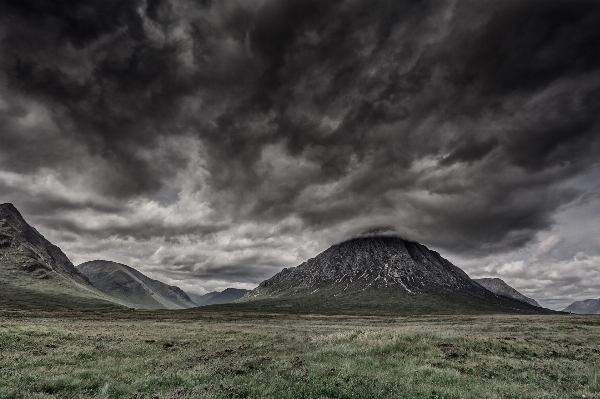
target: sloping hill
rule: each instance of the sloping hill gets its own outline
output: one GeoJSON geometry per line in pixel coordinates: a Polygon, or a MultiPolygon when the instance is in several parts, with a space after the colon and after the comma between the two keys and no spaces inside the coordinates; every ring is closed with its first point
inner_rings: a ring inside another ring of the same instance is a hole
{"type": "Polygon", "coordinates": [[[526,296],[522,294],[512,287],[505,283],[502,279],[498,278],[482,278],[478,279],[473,279],[478,283],[490,291],[496,294],[501,295],[521,301],[537,307],[542,307],[535,300],[526,296]]]}
{"type": "Polygon", "coordinates": [[[216,304],[223,304],[232,302],[241,298],[250,291],[245,289],[228,288],[221,292],[212,292],[202,295],[187,293],[197,306],[204,306],[216,304]]]}
{"type": "Polygon", "coordinates": [[[203,295],[194,293],[186,292],[192,301],[198,306],[203,306],[207,305],[209,301],[220,293],[219,291],[214,291],[203,295]]]}
{"type": "Polygon", "coordinates": [[[0,204],[0,305],[9,306],[40,307],[104,307],[117,305],[110,298],[95,289],[87,278],[78,271],[61,250],[57,246],[53,245],[25,221],[20,213],[11,203],[0,204]]]}
{"type": "Polygon", "coordinates": [[[600,298],[598,299],[588,299],[581,301],[577,301],[573,303],[563,310],[565,312],[569,312],[579,314],[600,314],[600,298]]]}
{"type": "Polygon", "coordinates": [[[317,256],[294,268],[284,269],[273,277],[264,281],[255,289],[234,304],[220,306],[234,308],[239,302],[240,308],[268,311],[286,311],[307,313],[402,314],[491,313],[499,312],[512,313],[552,313],[547,309],[539,308],[517,300],[492,293],[468,277],[468,275],[438,254],[417,243],[386,235],[355,238],[333,246],[317,256]]]}
{"type": "Polygon", "coordinates": [[[145,309],[182,309],[196,306],[184,291],[179,288],[150,278],[129,266],[104,260],[93,260],[77,266],[78,270],[88,278],[95,287],[107,295],[131,307],[145,309]]]}

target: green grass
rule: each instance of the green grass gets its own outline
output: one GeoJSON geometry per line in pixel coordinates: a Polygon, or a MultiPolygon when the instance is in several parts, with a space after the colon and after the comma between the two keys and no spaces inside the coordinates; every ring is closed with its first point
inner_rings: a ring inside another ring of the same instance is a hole
{"type": "Polygon", "coordinates": [[[512,315],[477,316],[371,317],[235,313],[198,310],[184,311],[73,310],[68,311],[0,309],[0,398],[318,398],[567,398],[600,398],[600,317],[567,315],[516,316],[512,315]]]}
{"type": "Polygon", "coordinates": [[[556,313],[550,310],[536,307],[500,296],[491,296],[483,297],[477,293],[448,290],[422,290],[418,293],[410,293],[399,287],[355,288],[347,290],[337,287],[326,287],[313,294],[302,292],[290,294],[290,290],[275,296],[244,297],[237,302],[215,306],[208,309],[218,312],[225,311],[234,311],[259,312],[266,311],[279,313],[308,314],[315,313],[337,315],[342,314],[359,316],[364,315],[395,316],[446,314],[486,314],[497,313],[525,314],[556,313]]]}
{"type": "Polygon", "coordinates": [[[58,308],[73,307],[77,308],[119,306],[102,297],[100,293],[94,292],[81,286],[50,270],[41,267],[36,270],[26,271],[27,265],[38,264],[26,253],[17,252],[13,253],[0,251],[0,307],[22,307],[53,307],[58,308]]]}

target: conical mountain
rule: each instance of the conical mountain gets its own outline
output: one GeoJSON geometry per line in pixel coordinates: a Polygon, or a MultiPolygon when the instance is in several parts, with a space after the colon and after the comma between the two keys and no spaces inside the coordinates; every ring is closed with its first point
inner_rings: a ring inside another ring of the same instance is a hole
{"type": "Polygon", "coordinates": [[[150,278],[133,268],[123,264],[102,260],[93,260],[77,266],[78,270],[88,278],[96,288],[118,301],[130,307],[144,309],[183,309],[197,306],[186,293],[178,287],[167,284],[150,278]]]}
{"type": "Polygon", "coordinates": [[[537,301],[522,294],[499,278],[481,278],[479,279],[473,279],[478,283],[490,291],[496,294],[501,295],[515,299],[529,304],[533,306],[540,307],[537,301]]]}
{"type": "Polygon", "coordinates": [[[88,279],[80,273],[61,250],[47,240],[34,228],[27,223],[17,209],[11,203],[0,204],[0,303],[8,305],[21,306],[48,307],[94,307],[115,306],[113,302],[103,294],[94,288],[88,279]]]}
{"type": "Polygon", "coordinates": [[[286,309],[299,312],[376,314],[381,313],[406,314],[504,312],[528,312],[533,313],[551,311],[533,306],[526,303],[492,293],[471,279],[467,274],[437,253],[418,243],[405,240],[400,237],[386,235],[360,237],[349,240],[333,246],[317,256],[293,268],[284,269],[273,277],[264,281],[255,289],[237,302],[247,307],[268,310],[286,309]]]}

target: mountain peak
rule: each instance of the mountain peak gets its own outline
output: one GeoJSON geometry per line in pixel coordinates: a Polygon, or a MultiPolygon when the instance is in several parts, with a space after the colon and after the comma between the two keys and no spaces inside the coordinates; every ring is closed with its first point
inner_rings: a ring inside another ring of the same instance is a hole
{"type": "Polygon", "coordinates": [[[2,203],[4,204],[0,204],[0,217],[2,218],[11,217],[16,218],[21,222],[25,222],[22,216],[15,206],[11,203],[2,203]]]}
{"type": "MultiPolygon", "coordinates": [[[[88,280],[76,270],[74,266],[62,251],[43,237],[38,231],[27,223],[14,205],[10,203],[5,203],[0,205],[0,247],[11,253],[11,257],[18,258],[24,269],[41,273],[50,277],[49,272],[55,272],[84,285],[92,286],[88,280]]],[[[8,257],[8,253],[4,255],[8,257]]]]}
{"type": "Polygon", "coordinates": [[[293,286],[308,290],[322,289],[328,286],[341,286],[346,290],[353,287],[382,287],[395,286],[412,294],[432,287],[463,288],[476,286],[464,272],[421,244],[405,240],[395,235],[382,235],[378,230],[334,245],[316,257],[294,268],[285,269],[277,275],[259,285],[258,289],[269,292],[277,291],[293,286]]]}
{"type": "Polygon", "coordinates": [[[470,278],[466,273],[438,254],[421,244],[403,239],[390,230],[376,229],[332,246],[317,256],[296,267],[284,269],[273,277],[265,281],[239,301],[250,305],[254,301],[263,301],[263,303],[292,302],[298,306],[309,310],[327,307],[336,311],[342,306],[352,312],[361,307],[367,306],[374,311],[390,311],[396,313],[444,312],[459,308],[461,312],[474,310],[499,311],[536,311],[531,305],[488,291],[470,278]]]}
{"type": "Polygon", "coordinates": [[[24,304],[35,303],[45,306],[105,306],[112,305],[92,285],[87,278],[78,271],[63,252],[56,246],[51,243],[34,228],[27,223],[14,205],[9,203],[0,204],[0,281],[3,285],[0,291],[0,301],[10,303],[17,303],[24,304]]]}
{"type": "Polygon", "coordinates": [[[574,302],[562,311],[579,314],[600,314],[600,298],[596,299],[587,299],[580,301],[574,302]]]}

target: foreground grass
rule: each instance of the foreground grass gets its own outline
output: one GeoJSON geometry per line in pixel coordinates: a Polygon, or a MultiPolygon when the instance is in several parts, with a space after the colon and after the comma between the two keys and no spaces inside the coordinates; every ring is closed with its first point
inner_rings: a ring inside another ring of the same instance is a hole
{"type": "Polygon", "coordinates": [[[0,309],[0,398],[233,398],[237,397],[260,398],[563,398],[600,398],[600,316],[447,316],[402,318],[280,315],[195,312],[85,311],[27,311],[0,309]]]}

